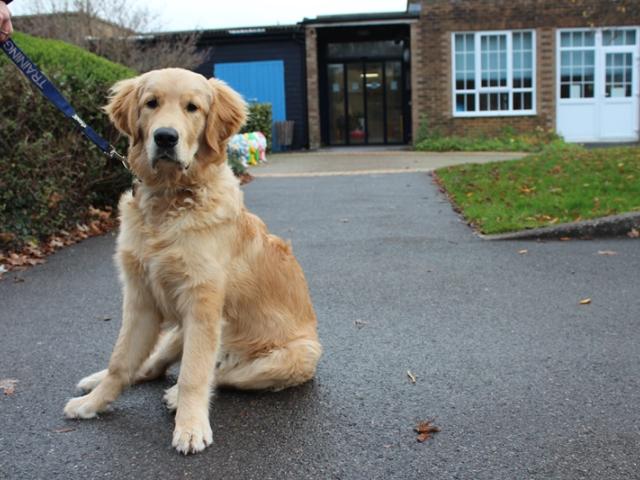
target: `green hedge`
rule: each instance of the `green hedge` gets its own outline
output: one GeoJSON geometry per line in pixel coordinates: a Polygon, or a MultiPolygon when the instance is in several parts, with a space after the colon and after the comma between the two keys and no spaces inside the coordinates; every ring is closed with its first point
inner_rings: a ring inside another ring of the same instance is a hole
{"type": "Polygon", "coordinates": [[[436,152],[459,151],[503,151],[536,152],[542,151],[550,146],[559,147],[565,145],[564,140],[555,132],[538,127],[528,132],[518,131],[510,127],[505,127],[493,135],[478,133],[471,133],[463,136],[453,135],[443,135],[436,129],[432,130],[428,129],[425,116],[423,117],[420,126],[415,147],[416,151],[432,151],[436,152]]]}
{"type": "Polygon", "coordinates": [[[257,131],[261,132],[265,135],[267,142],[267,152],[271,152],[272,142],[272,107],[270,103],[254,103],[249,103],[249,113],[247,121],[241,131],[241,133],[247,133],[257,131]]]}
{"type": "MultiPolygon", "coordinates": [[[[33,87],[17,68],[1,55],[0,64],[0,228],[0,250],[19,248],[28,241],[38,241],[61,230],[70,228],[86,218],[89,205],[100,207],[115,204],[121,192],[131,184],[130,175],[119,165],[105,165],[105,158],[101,152],[76,131],[75,127],[33,87]]],[[[136,74],[131,70],[61,41],[47,40],[16,33],[13,38],[71,102],[83,119],[101,134],[114,141],[119,137],[99,108],[105,103],[107,91],[115,81],[136,74]]],[[[121,139],[118,145],[122,152],[127,147],[121,139]]]]}

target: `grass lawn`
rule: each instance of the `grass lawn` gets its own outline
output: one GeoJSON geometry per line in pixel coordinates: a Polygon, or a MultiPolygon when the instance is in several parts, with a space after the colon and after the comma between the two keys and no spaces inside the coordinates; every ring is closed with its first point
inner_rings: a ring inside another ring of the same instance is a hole
{"type": "Polygon", "coordinates": [[[478,165],[463,165],[444,168],[435,172],[436,178],[468,221],[483,233],[492,234],[582,220],[640,210],[640,147],[625,147],[587,150],[577,146],[559,146],[549,148],[542,152],[519,160],[478,165]]]}

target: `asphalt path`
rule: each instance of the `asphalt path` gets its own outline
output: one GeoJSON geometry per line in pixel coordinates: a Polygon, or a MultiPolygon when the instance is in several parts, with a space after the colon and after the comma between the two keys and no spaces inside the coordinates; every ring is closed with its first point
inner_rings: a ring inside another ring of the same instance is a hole
{"type": "Polygon", "coordinates": [[[112,259],[113,235],[92,239],[59,252],[42,265],[0,281],[0,379],[17,379],[13,395],[0,395],[0,479],[424,479],[640,479],[640,241],[628,239],[558,242],[492,242],[476,238],[452,211],[426,173],[408,174],[259,179],[245,187],[247,205],[265,220],[273,232],[290,239],[306,272],[319,320],[319,331],[325,350],[315,381],[298,388],[276,393],[218,392],[210,407],[214,444],[201,454],[184,458],[170,447],[173,418],[160,401],[164,389],[175,383],[175,368],[167,379],[131,388],[104,414],[91,421],[65,420],[61,411],[79,378],[105,367],[119,327],[121,295],[112,259]],[[429,418],[443,430],[424,443],[417,443],[413,426],[429,418]],[[406,374],[409,369],[417,380],[413,385],[406,374]],[[589,296],[591,304],[578,304],[589,296]]]}

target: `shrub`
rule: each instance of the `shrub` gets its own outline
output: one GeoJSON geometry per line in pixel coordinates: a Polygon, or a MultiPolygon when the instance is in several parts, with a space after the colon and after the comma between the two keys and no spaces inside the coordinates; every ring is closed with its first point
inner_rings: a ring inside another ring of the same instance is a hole
{"type": "Polygon", "coordinates": [[[510,151],[539,152],[550,147],[557,147],[566,145],[562,138],[554,132],[538,128],[530,132],[516,132],[512,127],[505,127],[498,135],[492,136],[479,135],[459,136],[445,136],[432,132],[424,137],[416,144],[415,149],[419,151],[435,151],[439,152],[450,151],[510,151]]]}
{"type": "MultiPolygon", "coordinates": [[[[130,174],[118,164],[106,165],[104,156],[100,151],[77,132],[72,122],[67,119],[36,90],[17,68],[2,56],[0,60],[0,104],[2,108],[0,115],[0,239],[0,250],[19,248],[28,241],[37,241],[62,230],[69,229],[86,218],[89,206],[103,207],[115,204],[121,192],[131,184],[130,174]]],[[[63,42],[38,38],[16,33],[13,38],[16,42],[70,101],[84,120],[108,139],[114,140],[119,137],[99,107],[104,103],[108,89],[115,81],[134,75],[133,71],[63,42]]],[[[121,152],[127,147],[122,140],[117,145],[121,152]]]]}
{"type": "Polygon", "coordinates": [[[434,138],[442,136],[439,130],[435,128],[430,128],[428,118],[426,114],[421,114],[420,118],[418,130],[416,134],[416,144],[419,144],[428,139],[434,138]]]}
{"type": "Polygon", "coordinates": [[[256,103],[254,102],[249,104],[249,113],[247,121],[240,133],[247,133],[257,131],[262,132],[265,136],[267,140],[267,151],[270,152],[272,145],[272,107],[270,103],[256,103]]]}

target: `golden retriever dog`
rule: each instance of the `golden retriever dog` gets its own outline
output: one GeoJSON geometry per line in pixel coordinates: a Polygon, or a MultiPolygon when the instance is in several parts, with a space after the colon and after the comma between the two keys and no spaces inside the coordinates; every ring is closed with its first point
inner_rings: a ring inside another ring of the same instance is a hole
{"type": "Polygon", "coordinates": [[[263,221],[246,210],[239,184],[226,163],[226,142],[245,122],[246,106],[241,97],[224,83],[183,69],[163,69],[117,83],[105,109],[114,125],[129,138],[128,164],[139,180],[135,189],[122,195],[119,205],[121,223],[115,256],[123,288],[123,312],[121,329],[107,368],[81,380],[78,387],[91,393],[69,400],[63,411],[68,418],[93,418],[115,401],[126,385],[163,376],[169,366],[180,359],[181,363],[177,384],[166,391],[165,399],[169,408],[176,411],[172,445],[183,454],[199,452],[212,442],[209,414],[210,395],[215,385],[234,388],[280,390],[312,379],[322,350],[317,335],[316,319],[304,274],[288,243],[269,233],[263,221]]]}

